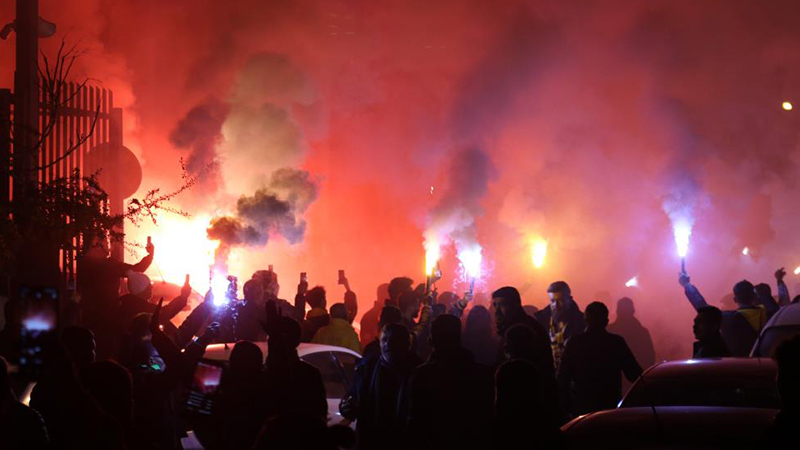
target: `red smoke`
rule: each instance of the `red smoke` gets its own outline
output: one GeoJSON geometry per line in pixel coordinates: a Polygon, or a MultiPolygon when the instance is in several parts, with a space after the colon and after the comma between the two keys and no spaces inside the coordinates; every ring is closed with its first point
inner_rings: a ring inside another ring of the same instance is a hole
{"type": "MultiPolygon", "coordinates": [[[[676,195],[690,196],[696,221],[687,264],[694,281],[710,301],[720,299],[739,278],[771,282],[774,269],[800,265],[800,240],[797,236],[800,115],[780,109],[784,99],[800,104],[800,30],[796,25],[800,4],[791,0],[756,3],[718,1],[502,1],[217,1],[93,0],[68,2],[41,0],[41,15],[58,25],[57,37],[41,41],[43,52],[51,51],[61,36],[87,50],[76,75],[93,77],[112,90],[126,117],[125,143],[140,156],[145,175],[142,189],[180,184],[178,159],[195,145],[227,155],[208,183],[177,201],[187,212],[212,214],[225,205],[232,208],[239,195],[253,195],[257,181],[245,177],[272,171],[277,147],[218,144],[225,128],[183,143],[169,138],[190,112],[214,98],[246,121],[264,117],[261,126],[246,122],[238,131],[298,130],[275,146],[292,151],[284,156],[319,180],[319,197],[305,212],[305,242],[293,246],[278,238],[240,257],[241,277],[274,263],[289,297],[301,270],[309,273],[310,282],[325,284],[335,299],[336,270],[345,268],[364,310],[373,304],[375,287],[395,275],[409,275],[422,282],[424,267],[422,236],[439,191],[454,174],[447,173],[451,156],[467,146],[486,151],[498,172],[482,201],[475,232],[494,268],[488,286],[531,284],[523,300],[543,306],[545,285],[557,279],[567,279],[582,307],[595,298],[609,302],[626,294],[639,303],[638,314],[653,330],[661,356],[688,356],[692,313],[676,281],[679,266],[664,202],[676,195]],[[550,245],[543,269],[532,269],[529,235],[542,235],[550,245]],[[254,56],[270,54],[265,76],[246,77],[254,56]],[[625,281],[637,274],[642,290],[624,288],[625,281]],[[266,102],[277,115],[256,116],[266,102]],[[214,190],[242,182],[234,191],[214,190]],[[752,249],[749,258],[740,254],[745,245],[752,249]]],[[[13,38],[0,44],[0,85],[12,85],[13,38]]],[[[456,265],[450,249],[443,260],[444,286],[451,287],[456,265]]],[[[2,22],[11,21],[14,2],[0,4],[2,22]]]]}

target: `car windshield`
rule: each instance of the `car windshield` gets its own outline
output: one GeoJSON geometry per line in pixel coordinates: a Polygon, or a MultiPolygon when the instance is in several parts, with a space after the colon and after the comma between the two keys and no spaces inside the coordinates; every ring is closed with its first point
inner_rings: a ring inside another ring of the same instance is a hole
{"type": "Polygon", "coordinates": [[[771,327],[765,330],[759,339],[755,348],[754,348],[752,357],[771,357],[774,350],[780,343],[800,333],[800,325],[782,325],[771,327]]]}
{"type": "Polygon", "coordinates": [[[634,385],[631,390],[621,403],[619,407],[656,406],[712,406],[731,407],[780,408],[780,401],[777,395],[775,380],[769,377],[751,378],[739,378],[723,377],[717,378],[703,377],[699,379],[692,378],[688,377],[666,377],[644,378],[634,385]]]}

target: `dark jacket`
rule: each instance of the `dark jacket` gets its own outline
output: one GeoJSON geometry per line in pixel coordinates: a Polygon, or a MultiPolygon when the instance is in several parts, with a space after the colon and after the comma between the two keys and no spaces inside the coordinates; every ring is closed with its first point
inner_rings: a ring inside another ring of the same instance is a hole
{"type": "Polygon", "coordinates": [[[730,356],[730,352],[721,335],[717,334],[715,337],[706,340],[693,342],[693,358],[718,358],[730,356]]]}
{"type": "Polygon", "coordinates": [[[552,323],[553,315],[551,307],[546,307],[536,312],[534,316],[539,323],[544,327],[549,337],[551,350],[553,354],[553,359],[556,370],[560,363],[561,354],[563,353],[565,344],[570,338],[583,333],[585,328],[584,315],[580,310],[578,306],[573,300],[569,305],[565,313],[558,317],[559,324],[552,323]],[[563,326],[563,335],[559,337],[559,332],[563,326]]]}
{"type": "Polygon", "coordinates": [[[490,427],[494,402],[493,375],[490,369],[475,362],[472,354],[464,348],[458,348],[446,353],[436,350],[431,355],[427,363],[415,369],[411,382],[408,434],[412,449],[436,449],[491,448],[489,444],[490,427]]]}
{"type": "Polygon", "coordinates": [[[575,416],[596,411],[615,408],[621,397],[621,372],[630,381],[636,380],[643,371],[623,338],[603,330],[588,330],[584,333],[573,337],[566,344],[558,374],[558,379],[562,409],[575,416]]]}
{"type": "Polygon", "coordinates": [[[356,409],[342,412],[348,420],[357,420],[356,429],[359,449],[407,448],[404,434],[408,416],[408,404],[409,396],[407,392],[412,371],[423,362],[413,352],[403,364],[389,365],[379,354],[361,360],[356,369],[355,379],[349,393],[356,409]]]}
{"type": "Polygon", "coordinates": [[[555,380],[555,371],[552,352],[550,350],[550,340],[548,336],[547,328],[541,324],[538,320],[525,313],[521,306],[515,311],[511,311],[504,319],[503,323],[499,325],[497,331],[500,337],[499,348],[499,355],[497,365],[505,359],[504,354],[504,349],[505,343],[504,339],[505,331],[514,325],[521,324],[531,328],[534,332],[536,341],[533,345],[533,349],[540,349],[540,353],[531,361],[542,375],[548,379],[555,380]]]}
{"type": "MultiPolygon", "coordinates": [[[[763,327],[769,319],[780,308],[772,297],[767,298],[759,297],[763,304],[746,307],[741,307],[735,310],[722,311],[722,322],[721,331],[722,337],[732,357],[748,357],[763,327]]],[[[685,295],[696,310],[709,305],[695,286],[688,283],[685,287],[685,295]]]]}
{"type": "Polygon", "coordinates": [[[326,422],[328,409],[324,384],[319,370],[314,366],[299,359],[296,352],[290,356],[288,361],[274,364],[272,348],[270,347],[266,368],[266,390],[264,403],[267,407],[265,416],[290,413],[306,413],[320,418],[326,422]]]}

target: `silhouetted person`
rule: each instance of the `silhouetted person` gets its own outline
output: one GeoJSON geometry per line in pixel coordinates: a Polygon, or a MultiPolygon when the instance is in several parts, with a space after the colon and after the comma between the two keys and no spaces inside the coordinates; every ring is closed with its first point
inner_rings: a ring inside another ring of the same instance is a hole
{"type": "Polygon", "coordinates": [[[11,389],[8,371],[8,364],[4,358],[0,356],[0,447],[6,448],[33,449],[40,449],[47,448],[49,440],[47,431],[42,417],[34,410],[17,401],[11,389]]]}
{"type": "Polygon", "coordinates": [[[558,379],[562,409],[576,416],[596,411],[615,408],[621,397],[621,373],[632,383],[641,375],[642,369],[623,338],[607,332],[608,318],[608,308],[600,302],[593,302],[587,306],[585,319],[587,325],[585,333],[573,336],[566,344],[561,364],[558,371],[558,379]]]}
{"type": "Polygon", "coordinates": [[[133,387],[131,375],[125,367],[114,361],[106,360],[91,363],[83,367],[79,374],[81,383],[103,411],[117,421],[125,435],[126,442],[130,440],[133,423],[132,419],[133,409],[133,387]]]}
{"type": "Polygon", "coordinates": [[[622,336],[628,344],[636,359],[644,369],[652,366],[655,362],[655,352],[652,339],[649,331],[639,321],[635,316],[635,309],[633,300],[627,297],[623,297],[617,301],[616,316],[616,321],[608,326],[608,332],[622,336]]]}
{"type": "MultiPolygon", "coordinates": [[[[412,372],[422,361],[411,350],[411,337],[406,327],[398,323],[388,323],[382,330],[380,340],[380,354],[364,358],[357,367],[353,386],[347,396],[340,404],[340,413],[349,420],[356,420],[357,441],[359,449],[406,449],[405,428],[408,419],[407,390],[412,372]]],[[[388,305],[384,310],[394,308],[388,305]]]]}
{"type": "MultiPolygon", "coordinates": [[[[542,359],[539,355],[551,352],[547,342],[537,338],[533,329],[523,324],[516,324],[509,328],[504,335],[504,353],[507,360],[517,359],[524,360],[536,365],[541,363],[542,359]]],[[[545,370],[537,369],[537,378],[542,386],[543,394],[541,401],[546,407],[553,423],[562,424],[564,417],[561,413],[558,397],[558,387],[554,375],[550,375],[548,371],[553,365],[546,365],[545,370]]]]}
{"type": "Polygon", "coordinates": [[[565,344],[571,337],[581,334],[585,330],[584,316],[572,296],[570,286],[565,281],[558,281],[551,284],[547,290],[550,300],[550,306],[535,313],[535,318],[548,332],[555,368],[558,369],[565,344]]]}
{"type": "Polygon", "coordinates": [[[494,366],[497,361],[497,349],[499,344],[499,340],[494,334],[492,328],[492,318],[490,313],[484,306],[476,305],[471,308],[467,316],[462,339],[464,347],[472,352],[477,362],[488,367],[494,366]]]}
{"type": "Polygon", "coordinates": [[[347,307],[344,303],[336,303],[330,307],[330,320],[329,324],[319,329],[312,340],[313,343],[342,347],[350,349],[357,353],[361,353],[361,345],[358,339],[358,335],[348,320],[349,311],[347,307]]]}
{"type": "Polygon", "coordinates": [[[268,301],[266,305],[266,332],[268,336],[268,350],[265,370],[266,374],[266,415],[301,412],[317,416],[325,425],[327,417],[327,403],[324,384],[319,369],[300,359],[297,352],[301,337],[301,327],[293,318],[279,316],[275,301],[268,301]]]}
{"type": "Polygon", "coordinates": [[[787,448],[796,448],[798,441],[797,431],[800,424],[800,334],[795,336],[779,344],[775,351],[773,357],[778,365],[777,388],[782,404],[780,412],[775,416],[773,426],[765,432],[760,448],[768,449],[787,448]]]}
{"type": "Polygon", "coordinates": [[[532,363],[521,359],[513,359],[501,364],[495,375],[495,410],[496,414],[492,440],[493,448],[512,449],[529,449],[533,448],[552,449],[564,448],[565,443],[558,424],[553,418],[550,404],[545,399],[541,376],[532,363]]]}
{"type": "Polygon", "coordinates": [[[412,449],[477,448],[489,448],[489,428],[492,416],[493,400],[493,377],[490,369],[475,362],[472,354],[461,346],[461,321],[455,316],[446,314],[438,317],[432,322],[430,338],[433,350],[428,362],[415,369],[412,378],[408,435],[412,449]]]}
{"type": "Polygon", "coordinates": [[[312,414],[296,412],[278,415],[270,418],[265,422],[258,436],[255,444],[252,448],[257,450],[313,449],[318,450],[337,450],[337,443],[334,434],[312,414]]]}
{"type": "Polygon", "coordinates": [[[224,373],[218,390],[213,400],[212,414],[208,416],[199,415],[194,417],[196,434],[206,449],[251,449],[263,423],[266,418],[262,392],[264,382],[262,370],[263,364],[263,354],[258,346],[248,341],[238,341],[231,351],[228,368],[224,373]]]}
{"type": "MultiPolygon", "coordinates": [[[[115,341],[115,356],[119,349],[124,329],[136,315],[143,313],[153,314],[157,304],[152,302],[152,284],[150,278],[145,274],[129,271],[127,281],[128,293],[119,298],[118,308],[113,317],[107,319],[115,321],[117,329],[114,337],[115,341]]],[[[187,284],[181,288],[180,294],[162,308],[160,315],[162,322],[168,335],[173,336],[177,331],[169,321],[183,310],[188,303],[188,299],[192,291],[191,286],[187,284]]]]}
{"type": "Polygon", "coordinates": [[[305,300],[311,308],[306,314],[306,318],[302,323],[302,342],[311,342],[314,336],[319,329],[329,324],[330,317],[326,308],[327,306],[326,293],[324,288],[320,286],[316,286],[308,291],[305,295],[305,300]]]}
{"type": "Polygon", "coordinates": [[[399,302],[399,297],[405,293],[409,293],[414,291],[413,280],[407,277],[396,277],[389,282],[388,293],[389,297],[385,300],[385,305],[390,305],[400,307],[399,302]]]}
{"type": "Polygon", "coordinates": [[[99,448],[120,449],[124,447],[124,432],[121,425],[107,413],[101,410],[94,398],[84,389],[76,374],[79,367],[84,368],[92,364],[94,356],[94,343],[93,334],[88,330],[77,326],[63,329],[58,342],[49,342],[45,344],[47,371],[31,393],[30,406],[43,416],[52,448],[99,448]]]}
{"type": "MultiPolygon", "coordinates": [[[[737,310],[723,311],[722,316],[721,334],[732,356],[744,357],[748,356],[760,332],[768,319],[780,308],[772,297],[760,299],[756,294],[754,287],[748,280],[742,280],[734,285],[733,289],[734,299],[738,306],[737,310]]],[[[709,306],[697,288],[690,283],[690,278],[686,273],[679,275],[679,282],[684,288],[686,297],[697,311],[704,307],[709,306]]]]}
{"type": "Polygon", "coordinates": [[[527,315],[522,307],[519,293],[516,288],[508,286],[498,289],[492,293],[492,305],[495,317],[496,331],[501,340],[501,344],[498,353],[498,363],[505,358],[505,332],[514,325],[521,324],[533,330],[534,341],[529,347],[538,353],[532,357],[534,363],[543,376],[555,379],[555,372],[552,352],[550,348],[550,341],[546,329],[533,317],[527,315]]]}
{"type": "Polygon", "coordinates": [[[527,314],[532,317],[535,317],[535,314],[540,310],[534,305],[523,305],[523,309],[526,313],[527,314]]]}
{"type": "Polygon", "coordinates": [[[427,334],[431,310],[430,306],[426,305],[422,306],[418,292],[403,292],[398,299],[399,308],[402,316],[402,323],[408,329],[412,336],[412,350],[424,360],[430,352],[430,347],[428,343],[423,341],[427,334]]]}
{"type": "Polygon", "coordinates": [[[149,267],[152,262],[154,254],[154,247],[151,243],[146,246],[147,254],[140,262],[134,265],[128,264],[110,257],[108,242],[105,238],[93,239],[85,254],[81,258],[78,265],[79,269],[77,287],[81,295],[81,304],[83,325],[93,330],[97,336],[98,344],[98,353],[102,360],[111,357],[116,349],[114,340],[116,323],[108,319],[113,317],[118,303],[120,279],[131,273],[142,273],[149,267]]]}
{"type": "Polygon", "coordinates": [[[380,333],[387,324],[394,323],[402,323],[402,316],[399,309],[393,306],[386,306],[381,309],[379,321],[376,328],[379,330],[378,337],[371,342],[365,344],[362,355],[362,359],[367,359],[374,356],[379,356],[381,351],[380,337],[380,333]]]}
{"type": "Polygon", "coordinates": [[[722,337],[720,330],[723,317],[722,313],[718,308],[711,306],[706,306],[698,309],[697,314],[694,320],[693,331],[697,340],[693,345],[693,358],[718,358],[731,356],[729,350],[725,342],[722,337]]]}
{"type": "Polygon", "coordinates": [[[239,339],[248,341],[259,342],[264,342],[266,339],[266,335],[262,329],[261,322],[265,321],[264,307],[265,299],[263,285],[260,280],[254,279],[246,281],[242,288],[243,296],[243,301],[238,313],[237,332],[239,339]]]}
{"type": "Polygon", "coordinates": [[[379,317],[384,306],[385,301],[389,294],[389,284],[385,283],[378,286],[376,294],[376,299],[372,308],[364,313],[360,321],[360,340],[365,346],[377,339],[380,333],[378,326],[379,317]]]}

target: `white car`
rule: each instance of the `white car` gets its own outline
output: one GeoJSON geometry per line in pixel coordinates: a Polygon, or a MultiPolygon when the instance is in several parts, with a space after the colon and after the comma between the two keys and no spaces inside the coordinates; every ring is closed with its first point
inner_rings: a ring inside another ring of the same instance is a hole
{"type": "MultiPolygon", "coordinates": [[[[356,366],[361,359],[361,355],[349,349],[325,345],[306,343],[301,343],[297,349],[300,359],[316,367],[320,370],[325,387],[328,406],[328,424],[333,425],[346,422],[339,412],[338,406],[354,379],[356,366]]],[[[225,344],[212,344],[207,347],[203,358],[228,362],[234,343],[225,344]]],[[[203,448],[193,433],[189,431],[189,436],[181,441],[185,450],[203,448]]],[[[260,348],[266,360],[267,352],[267,342],[254,342],[260,348]]]]}
{"type": "Polygon", "coordinates": [[[781,342],[800,333],[800,303],[795,303],[783,307],[776,312],[765,325],[755,343],[750,356],[755,357],[771,357],[774,350],[781,342]]]}

